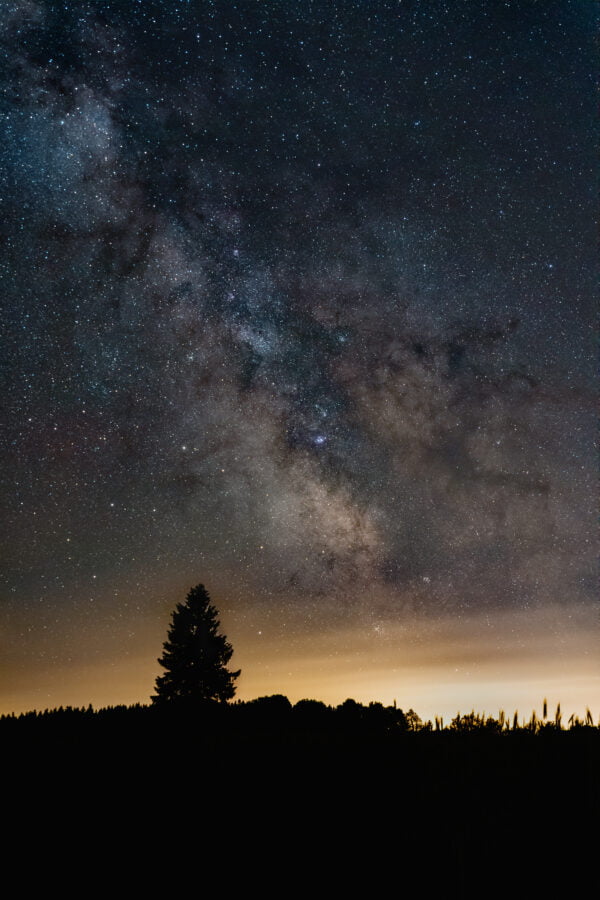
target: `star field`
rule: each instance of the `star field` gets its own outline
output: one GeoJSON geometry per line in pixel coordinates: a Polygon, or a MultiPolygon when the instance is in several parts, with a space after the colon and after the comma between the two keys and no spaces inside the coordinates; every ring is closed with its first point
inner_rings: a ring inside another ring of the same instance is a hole
{"type": "Polygon", "coordinates": [[[83,681],[93,702],[146,700],[170,609],[200,580],[212,591],[241,667],[240,693],[336,694],[350,684],[335,672],[352,671],[354,694],[403,690],[423,665],[467,669],[476,703],[482,674],[466,658],[552,674],[577,659],[589,703],[599,699],[594,427],[595,366],[593,152],[594,5],[589,2],[289,2],[20,2],[1,3],[2,62],[0,194],[3,413],[2,454],[3,558],[0,586],[0,628],[6,676],[2,708],[72,702],[74,682],[83,681]],[[424,662],[417,648],[430,641],[431,659],[424,662]],[[322,688],[306,679],[322,666],[322,688]]]}

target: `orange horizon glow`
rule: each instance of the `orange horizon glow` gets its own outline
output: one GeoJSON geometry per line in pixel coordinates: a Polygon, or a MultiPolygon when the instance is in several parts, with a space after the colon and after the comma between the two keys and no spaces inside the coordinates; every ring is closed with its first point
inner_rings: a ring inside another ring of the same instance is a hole
{"type": "MultiPolygon", "coordinates": [[[[330,633],[283,635],[258,635],[232,627],[227,629],[235,649],[232,665],[242,670],[235,699],[248,700],[271,694],[285,694],[292,703],[308,697],[336,706],[349,697],[363,703],[374,701],[416,711],[424,721],[441,715],[447,723],[456,715],[474,710],[496,716],[500,709],[511,715],[518,709],[520,719],[528,719],[534,709],[539,715],[545,697],[552,712],[560,702],[565,722],[572,713],[583,717],[589,707],[596,722],[600,716],[600,665],[588,609],[566,607],[540,610],[535,613],[505,612],[493,626],[482,615],[461,623],[454,619],[425,621],[417,620],[396,627],[376,625],[367,630],[349,629],[344,633],[337,632],[336,652],[331,651],[330,633]]],[[[124,657],[48,667],[41,664],[14,677],[6,684],[0,702],[0,713],[7,714],[66,706],[99,708],[106,706],[149,702],[159,668],[155,660],[163,635],[149,649],[147,645],[124,657]]]]}

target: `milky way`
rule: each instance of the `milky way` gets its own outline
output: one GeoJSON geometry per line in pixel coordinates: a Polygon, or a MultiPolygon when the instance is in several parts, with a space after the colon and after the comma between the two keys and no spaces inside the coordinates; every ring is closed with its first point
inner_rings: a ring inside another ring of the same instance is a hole
{"type": "Polygon", "coordinates": [[[595,550],[593,169],[593,4],[584,2],[238,2],[139,2],[39,3],[23,0],[0,4],[3,54],[1,208],[4,351],[2,631],[11,698],[27,671],[67,670],[87,656],[108,667],[137,650],[153,661],[172,601],[200,580],[215,591],[230,629],[249,654],[270,621],[292,629],[301,645],[310,635],[399,628],[416,618],[470,623],[474,617],[535,616],[568,606],[597,628],[595,550]]]}

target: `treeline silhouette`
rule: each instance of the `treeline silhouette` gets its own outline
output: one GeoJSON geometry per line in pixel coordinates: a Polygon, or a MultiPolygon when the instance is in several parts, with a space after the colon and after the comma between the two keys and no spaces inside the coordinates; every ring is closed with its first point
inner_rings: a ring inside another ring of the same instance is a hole
{"type": "Polygon", "coordinates": [[[529,719],[519,719],[518,711],[509,716],[501,709],[497,717],[474,712],[458,714],[447,723],[440,717],[424,721],[412,708],[405,712],[399,708],[374,701],[366,705],[350,698],[337,706],[328,705],[320,700],[300,700],[293,705],[284,694],[271,694],[251,700],[237,700],[232,703],[206,702],[202,703],[173,701],[167,706],[160,707],[139,703],[129,706],[122,704],[95,709],[91,703],[87,707],[65,706],[19,713],[5,713],[0,716],[0,728],[11,728],[34,722],[80,723],[94,719],[100,722],[125,722],[128,718],[139,724],[142,716],[158,722],[165,717],[181,716],[190,721],[195,718],[198,724],[234,723],[246,727],[287,724],[302,728],[307,726],[321,730],[347,730],[348,725],[359,731],[392,732],[396,733],[441,731],[460,732],[484,731],[499,734],[525,730],[528,734],[585,729],[600,729],[600,715],[596,725],[589,707],[583,719],[574,713],[565,720],[559,703],[554,714],[548,714],[548,702],[544,700],[542,716],[533,711],[529,719]]]}
{"type": "Polygon", "coordinates": [[[545,700],[541,717],[534,711],[528,719],[520,718],[517,711],[509,716],[502,709],[497,717],[474,712],[458,714],[446,724],[441,716],[424,722],[412,708],[405,712],[399,708],[373,701],[366,705],[349,698],[336,707],[317,700],[304,698],[293,705],[285,695],[276,694],[245,701],[238,700],[232,703],[206,702],[174,702],[160,707],[142,704],[109,706],[95,709],[91,703],[86,707],[61,706],[56,708],[0,715],[0,733],[6,736],[29,728],[58,729],[81,728],[92,722],[101,727],[141,726],[143,722],[158,724],[179,720],[189,726],[197,726],[201,732],[217,734],[219,729],[235,728],[249,733],[275,730],[308,731],[333,735],[338,731],[344,734],[384,734],[397,736],[412,733],[442,732],[464,734],[479,733],[508,735],[516,732],[537,735],[561,732],[600,732],[600,715],[596,725],[589,707],[583,718],[573,714],[565,721],[559,703],[554,714],[549,716],[545,700]]]}
{"type": "Polygon", "coordinates": [[[285,695],[275,694],[248,701],[222,702],[172,702],[161,706],[140,704],[111,706],[98,709],[70,706],[0,716],[0,740],[5,748],[26,746],[31,739],[43,740],[47,743],[93,740],[94,747],[149,740],[156,747],[166,740],[171,744],[178,739],[194,740],[198,747],[219,747],[222,753],[243,744],[247,753],[266,748],[316,746],[350,752],[353,746],[380,750],[409,752],[411,739],[419,744],[420,752],[437,753],[440,747],[461,746],[495,740],[499,753],[504,753],[508,745],[526,741],[574,743],[600,741],[600,716],[596,724],[589,708],[583,718],[573,715],[564,721],[560,706],[549,717],[545,700],[542,717],[533,712],[528,719],[520,719],[517,712],[509,716],[503,711],[494,716],[477,713],[458,714],[447,723],[440,717],[423,721],[416,712],[374,702],[365,705],[350,699],[335,707],[317,700],[303,699],[293,705],[285,695]]]}

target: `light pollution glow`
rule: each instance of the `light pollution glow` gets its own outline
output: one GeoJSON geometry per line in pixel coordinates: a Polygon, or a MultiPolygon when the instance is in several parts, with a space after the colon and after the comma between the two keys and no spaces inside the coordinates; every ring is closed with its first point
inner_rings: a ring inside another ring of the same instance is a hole
{"type": "MultiPolygon", "coordinates": [[[[494,715],[501,709],[528,718],[534,708],[539,714],[545,697],[551,710],[560,702],[565,721],[571,713],[582,716],[589,707],[596,721],[600,713],[600,671],[590,610],[585,607],[553,607],[533,612],[512,611],[492,619],[481,616],[462,623],[455,619],[415,620],[396,627],[376,624],[358,636],[356,629],[337,635],[333,651],[331,632],[311,635],[288,633],[275,621],[260,634],[241,628],[231,619],[226,630],[236,650],[231,664],[242,668],[236,699],[244,700],[275,693],[285,694],[292,702],[314,697],[334,706],[349,697],[365,704],[373,700],[414,709],[424,720],[442,716],[447,723],[458,712],[479,711],[494,715]]],[[[134,648],[126,657],[47,668],[47,664],[34,667],[13,678],[4,693],[0,712],[50,708],[60,705],[85,706],[91,702],[96,708],[123,703],[148,702],[159,667],[152,657],[158,655],[164,635],[146,633],[145,642],[153,637],[154,645],[134,648]]]]}

